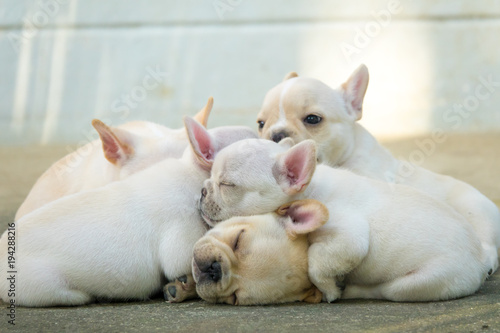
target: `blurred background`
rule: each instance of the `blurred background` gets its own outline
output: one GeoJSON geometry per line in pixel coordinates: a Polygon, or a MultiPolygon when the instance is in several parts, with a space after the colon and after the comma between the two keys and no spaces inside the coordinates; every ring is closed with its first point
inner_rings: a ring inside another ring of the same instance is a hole
{"type": "Polygon", "coordinates": [[[376,137],[393,139],[452,132],[471,133],[500,131],[500,1],[434,0],[314,0],[310,1],[290,0],[148,0],[95,0],[2,0],[0,11],[0,145],[83,144],[97,137],[89,123],[94,117],[113,125],[137,119],[154,121],[172,127],[182,127],[182,115],[194,115],[211,95],[216,100],[208,127],[231,124],[247,125],[256,128],[255,122],[265,93],[291,71],[322,80],[333,87],[340,85],[360,63],[366,64],[370,72],[370,84],[365,98],[363,123],[376,137]]]}

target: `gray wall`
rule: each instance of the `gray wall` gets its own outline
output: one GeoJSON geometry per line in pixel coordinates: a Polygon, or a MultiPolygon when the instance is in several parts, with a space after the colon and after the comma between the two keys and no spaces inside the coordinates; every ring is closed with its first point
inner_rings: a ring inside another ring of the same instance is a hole
{"type": "Polygon", "coordinates": [[[500,131],[500,1],[434,0],[357,0],[353,1],[327,0],[304,1],[294,0],[187,0],[181,1],[163,0],[135,1],[113,0],[40,0],[3,0],[0,11],[0,145],[44,143],[84,143],[92,133],[90,119],[99,118],[112,125],[136,119],[145,119],[176,127],[181,127],[181,115],[196,113],[209,96],[214,96],[215,106],[209,125],[241,124],[255,126],[256,115],[267,90],[279,82],[286,73],[293,70],[301,75],[316,77],[333,86],[341,84],[360,63],[365,63],[370,71],[370,83],[365,101],[363,124],[379,137],[411,136],[436,131],[500,131]]]}

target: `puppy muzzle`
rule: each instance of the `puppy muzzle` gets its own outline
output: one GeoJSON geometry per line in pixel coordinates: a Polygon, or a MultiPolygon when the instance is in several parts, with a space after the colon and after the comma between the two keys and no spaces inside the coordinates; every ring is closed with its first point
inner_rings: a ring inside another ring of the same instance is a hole
{"type": "Polygon", "coordinates": [[[285,138],[290,137],[290,134],[286,131],[279,131],[271,134],[271,140],[277,143],[278,143],[285,138]]]}
{"type": "Polygon", "coordinates": [[[201,195],[198,204],[198,209],[201,217],[206,224],[210,227],[214,227],[218,223],[222,221],[222,219],[217,219],[213,216],[216,215],[216,212],[220,212],[220,207],[213,202],[209,200],[207,201],[207,191],[205,187],[201,191],[201,195]]]}
{"type": "Polygon", "coordinates": [[[208,262],[196,262],[196,260],[193,260],[193,272],[196,280],[198,284],[205,284],[216,283],[220,281],[222,277],[222,268],[220,262],[216,261],[208,262]]]}

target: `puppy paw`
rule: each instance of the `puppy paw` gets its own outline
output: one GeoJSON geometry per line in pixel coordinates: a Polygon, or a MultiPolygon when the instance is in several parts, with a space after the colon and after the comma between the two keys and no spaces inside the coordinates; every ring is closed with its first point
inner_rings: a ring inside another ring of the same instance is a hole
{"type": "Polygon", "coordinates": [[[198,298],[196,291],[196,285],[192,276],[190,275],[183,275],[163,287],[164,299],[170,303],[178,303],[189,299],[198,298]]]}
{"type": "Polygon", "coordinates": [[[340,288],[336,287],[337,288],[330,288],[330,290],[326,291],[321,290],[323,293],[322,301],[326,302],[331,303],[340,299],[342,294],[342,290],[340,288]]]}
{"type": "Polygon", "coordinates": [[[342,293],[345,288],[345,283],[341,280],[339,281],[335,279],[331,279],[328,281],[322,281],[322,283],[315,282],[316,287],[320,290],[323,295],[321,301],[331,303],[341,298],[342,293]]]}

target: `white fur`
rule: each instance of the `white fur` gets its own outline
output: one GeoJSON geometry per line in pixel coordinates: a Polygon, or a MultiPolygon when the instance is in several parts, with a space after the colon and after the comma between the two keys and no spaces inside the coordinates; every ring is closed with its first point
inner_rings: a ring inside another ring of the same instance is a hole
{"type": "Polygon", "coordinates": [[[55,163],[41,175],[16,213],[15,220],[52,201],[64,196],[82,191],[99,187],[114,181],[122,179],[166,158],[180,158],[188,143],[184,128],[175,130],[157,124],[144,121],[135,121],[118,126],[117,129],[127,131],[122,133],[127,137],[128,142],[134,149],[133,156],[122,165],[116,165],[111,163],[104,157],[101,140],[93,141],[81,147],[76,151],[65,156],[55,163]]]}
{"type": "MultiPolygon", "coordinates": [[[[144,299],[160,289],[166,278],[172,279],[190,273],[191,250],[194,244],[207,230],[196,209],[196,201],[204,181],[209,175],[209,171],[196,163],[193,152],[188,148],[181,159],[167,159],[131,176],[124,180],[111,183],[102,187],[69,195],[54,201],[26,215],[16,222],[16,304],[24,306],[84,305],[96,298],[127,299],[144,299]]],[[[236,140],[256,136],[244,127],[227,127],[210,131],[213,142],[220,148],[236,140]]],[[[6,277],[8,231],[0,238],[0,275],[6,277]]],[[[0,297],[8,302],[8,282],[4,277],[0,282],[0,297]]]]}
{"type": "Polygon", "coordinates": [[[272,129],[275,131],[285,128],[287,119],[286,120],[286,116],[283,104],[284,97],[285,95],[293,84],[295,82],[296,78],[292,78],[288,80],[287,80],[284,85],[282,90],[281,90],[279,102],[279,117],[278,121],[274,124],[272,129]]]}
{"type": "Polygon", "coordinates": [[[335,283],[344,281],[347,285],[343,298],[377,298],[398,301],[420,301],[443,300],[472,294],[479,288],[487,275],[488,268],[484,263],[484,254],[479,241],[469,223],[447,205],[415,189],[402,185],[392,185],[360,176],[345,170],[318,165],[315,172],[314,166],[303,169],[308,174],[314,173],[309,185],[307,176],[304,181],[305,190],[294,194],[286,194],[295,188],[294,179],[289,170],[282,169],[282,162],[293,149],[303,148],[312,164],[316,161],[313,141],[307,140],[287,151],[286,146],[263,140],[244,140],[231,145],[222,151],[215,160],[211,178],[205,181],[206,196],[200,199],[200,210],[208,224],[235,216],[245,216],[267,213],[290,201],[304,199],[315,199],[323,203],[328,208],[330,216],[326,224],[309,235],[309,278],[323,293],[324,300],[330,302],[341,297],[341,291],[335,283]],[[222,181],[233,186],[221,186],[222,181]]]}
{"type": "Polygon", "coordinates": [[[404,163],[395,158],[377,142],[375,138],[356,121],[362,117],[361,106],[368,82],[368,69],[362,64],[340,88],[332,89],[318,80],[300,77],[286,80],[270,90],[266,96],[258,119],[265,122],[264,128],[260,130],[260,137],[270,139],[275,132],[276,114],[276,103],[278,99],[281,106],[285,99],[287,105],[285,127],[280,111],[280,131],[285,130],[296,143],[308,139],[314,139],[318,146],[318,159],[329,166],[346,168],[358,174],[390,183],[408,185],[426,193],[436,199],[450,205],[470,223],[480,240],[486,255],[486,261],[494,273],[497,269],[499,264],[498,258],[500,253],[500,213],[497,206],[475,188],[459,180],[432,172],[412,164],[412,172],[406,172],[404,163]],[[304,117],[311,113],[319,115],[323,118],[321,123],[313,126],[303,124],[304,117]],[[287,82],[292,80],[295,81],[291,89],[287,82]],[[358,104],[350,105],[354,99],[358,104]],[[290,91],[284,96],[284,91],[290,91]]]}

